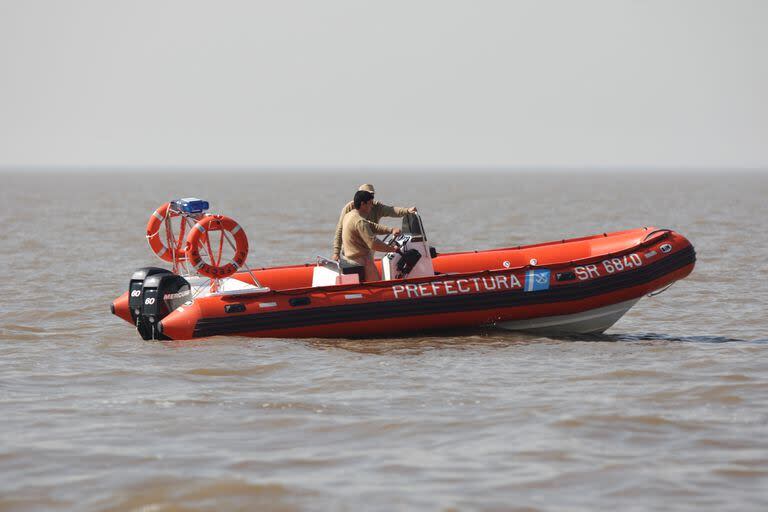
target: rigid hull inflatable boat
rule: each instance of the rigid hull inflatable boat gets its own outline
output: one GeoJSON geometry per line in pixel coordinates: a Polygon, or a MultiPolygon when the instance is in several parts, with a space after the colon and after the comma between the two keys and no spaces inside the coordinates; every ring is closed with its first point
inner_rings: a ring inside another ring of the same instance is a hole
{"type": "MultiPolygon", "coordinates": [[[[312,264],[241,270],[244,260],[232,260],[226,277],[217,277],[215,265],[203,275],[185,275],[152,266],[135,271],[127,292],[113,302],[111,312],[136,326],[144,339],[183,340],[220,335],[259,337],[366,337],[441,329],[492,325],[506,329],[565,334],[603,333],[644,296],[662,290],[691,273],[695,264],[695,250],[686,238],[670,230],[650,227],[525,246],[479,251],[439,254],[429,245],[419,215],[411,215],[403,221],[403,232],[396,240],[401,249],[375,262],[383,277],[382,281],[360,283],[361,267],[344,267],[320,257],[312,264]]],[[[185,260],[200,270],[202,265],[193,255],[185,260]]]]}

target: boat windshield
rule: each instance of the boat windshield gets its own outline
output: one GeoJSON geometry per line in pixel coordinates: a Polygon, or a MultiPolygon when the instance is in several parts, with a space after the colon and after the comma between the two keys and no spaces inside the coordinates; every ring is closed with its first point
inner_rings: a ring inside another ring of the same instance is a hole
{"type": "Polygon", "coordinates": [[[403,217],[402,224],[402,233],[405,234],[411,235],[411,239],[415,241],[427,241],[426,235],[420,215],[417,213],[411,213],[403,217]]]}

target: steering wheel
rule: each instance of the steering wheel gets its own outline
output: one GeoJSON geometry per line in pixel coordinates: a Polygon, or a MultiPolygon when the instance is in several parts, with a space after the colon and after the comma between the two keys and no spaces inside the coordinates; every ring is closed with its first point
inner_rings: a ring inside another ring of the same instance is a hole
{"type": "Polygon", "coordinates": [[[392,234],[387,234],[382,241],[385,244],[390,245],[394,243],[399,247],[393,252],[397,254],[402,254],[402,250],[405,246],[411,239],[411,235],[401,234],[396,236],[392,234]]]}

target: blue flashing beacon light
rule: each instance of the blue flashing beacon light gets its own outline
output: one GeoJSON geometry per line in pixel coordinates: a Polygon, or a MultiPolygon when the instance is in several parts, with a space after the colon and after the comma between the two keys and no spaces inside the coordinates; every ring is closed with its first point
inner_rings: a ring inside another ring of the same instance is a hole
{"type": "Polygon", "coordinates": [[[180,212],[188,214],[197,214],[205,212],[209,209],[209,203],[206,201],[198,198],[191,197],[187,198],[183,198],[172,201],[172,205],[180,212]]]}

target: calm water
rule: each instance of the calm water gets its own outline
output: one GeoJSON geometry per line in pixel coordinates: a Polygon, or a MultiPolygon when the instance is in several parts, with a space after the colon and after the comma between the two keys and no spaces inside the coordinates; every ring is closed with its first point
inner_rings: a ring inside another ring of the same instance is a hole
{"type": "Polygon", "coordinates": [[[768,510],[768,267],[766,263],[768,174],[410,173],[378,173],[106,173],[1,173],[0,267],[5,270],[0,301],[0,510],[584,510],[768,510]],[[251,239],[251,265],[310,262],[316,254],[327,254],[339,210],[361,182],[372,181],[384,203],[419,206],[432,242],[442,251],[493,248],[648,225],[674,228],[695,244],[699,258],[694,274],[657,297],[644,299],[604,336],[579,340],[552,339],[490,330],[421,337],[363,341],[223,338],[181,343],[143,342],[131,327],[109,314],[108,303],[125,290],[132,269],[154,263],[143,231],[152,209],[172,198],[197,194],[242,223],[251,239]]]}

